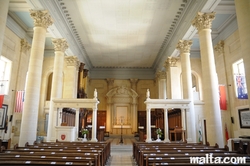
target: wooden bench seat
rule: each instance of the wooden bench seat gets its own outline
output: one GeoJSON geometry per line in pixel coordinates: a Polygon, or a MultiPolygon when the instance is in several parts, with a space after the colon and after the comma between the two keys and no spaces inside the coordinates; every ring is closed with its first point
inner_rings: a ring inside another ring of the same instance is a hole
{"type": "MultiPolygon", "coordinates": [[[[160,165],[172,165],[174,163],[184,163],[189,164],[190,162],[190,157],[205,157],[205,155],[203,154],[196,154],[189,156],[183,155],[167,157],[168,156],[147,156],[145,160],[146,160],[145,164],[144,164],[145,166],[160,165]]],[[[216,154],[213,154],[214,159],[212,160],[214,163],[215,159],[215,158],[219,157],[221,160],[226,159],[228,159],[225,157],[245,157],[246,159],[246,163],[242,165],[249,165],[250,163],[250,157],[239,154],[226,155],[219,153],[216,154]]],[[[240,164],[241,163],[237,163],[236,165],[240,164]]],[[[205,164],[206,165],[205,163],[201,164],[201,165],[205,164]]],[[[196,163],[192,163],[193,165],[196,163]]],[[[212,164],[207,164],[209,165],[213,164],[211,163],[212,164]]],[[[198,158],[197,161],[199,161],[198,158]]],[[[214,164],[217,165],[219,164],[214,164]]]]}
{"type": "Polygon", "coordinates": [[[25,149],[5,150],[3,154],[2,152],[1,155],[7,154],[20,155],[31,155],[29,156],[36,155],[44,155],[49,156],[47,155],[54,156],[58,156],[63,157],[67,156],[68,157],[72,156],[77,157],[97,157],[97,163],[99,163],[98,165],[104,166],[105,162],[103,156],[101,156],[101,151],[99,150],[94,150],[88,149],[84,150],[78,149],[79,150],[61,149],[31,149],[27,148],[25,149]]]}
{"type": "Polygon", "coordinates": [[[93,165],[98,165],[98,163],[97,156],[89,156],[87,157],[83,155],[84,156],[69,156],[66,154],[63,156],[50,155],[43,154],[37,155],[39,154],[31,154],[33,155],[27,154],[9,154],[5,153],[0,155],[0,161],[4,160],[27,161],[48,161],[52,162],[59,161],[64,161],[76,163],[80,162],[81,163],[87,163],[93,165]]]}
{"type": "Polygon", "coordinates": [[[27,160],[23,161],[17,160],[3,160],[5,161],[0,160],[0,165],[4,165],[4,166],[8,165],[13,166],[32,165],[34,166],[38,165],[42,166],[40,165],[55,165],[59,166],[72,165],[78,165],[82,166],[89,165],[87,166],[92,165],[95,166],[90,162],[92,161],[86,162],[73,162],[57,161],[51,161],[53,162],[47,161],[33,161],[27,160]]]}
{"type": "MultiPolygon", "coordinates": [[[[214,146],[205,145],[199,144],[189,144],[183,143],[179,144],[173,143],[149,143],[133,142],[133,155],[135,159],[139,166],[164,165],[193,165],[195,164],[190,164],[190,157],[204,157],[209,154],[213,154],[213,157],[225,158],[226,157],[246,157],[247,163],[248,164],[250,164],[250,157],[245,154],[240,154],[239,152],[235,151],[230,151],[229,153],[229,149],[226,145],[224,148],[219,148],[217,144],[214,146]]],[[[214,165],[212,164],[206,164],[209,165],[214,165]]]]}

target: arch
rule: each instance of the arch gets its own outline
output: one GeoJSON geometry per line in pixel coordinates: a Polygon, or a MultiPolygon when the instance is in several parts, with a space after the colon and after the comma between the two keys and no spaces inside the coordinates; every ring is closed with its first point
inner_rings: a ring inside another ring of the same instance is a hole
{"type": "Polygon", "coordinates": [[[127,87],[121,86],[112,89],[106,94],[107,98],[107,128],[111,133],[118,134],[120,133],[121,127],[123,127],[123,131],[127,134],[131,134],[137,131],[137,106],[138,102],[137,99],[139,95],[132,89],[127,87]]]}
{"type": "Polygon", "coordinates": [[[199,96],[199,100],[202,100],[203,99],[202,86],[201,77],[197,72],[192,70],[191,73],[192,73],[192,77],[193,77],[193,75],[196,82],[196,86],[195,84],[196,88],[196,92],[198,92],[199,96]]]}

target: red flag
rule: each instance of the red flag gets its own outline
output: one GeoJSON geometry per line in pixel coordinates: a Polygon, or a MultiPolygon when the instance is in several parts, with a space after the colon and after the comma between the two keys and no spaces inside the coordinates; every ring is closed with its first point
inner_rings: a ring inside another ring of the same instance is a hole
{"type": "Polygon", "coordinates": [[[4,99],[4,95],[0,95],[0,108],[2,108],[3,101],[4,99]]]}
{"type": "Polygon", "coordinates": [[[220,100],[220,109],[223,110],[227,110],[226,96],[226,92],[225,87],[224,85],[219,85],[220,100]]]}
{"type": "Polygon", "coordinates": [[[229,134],[227,129],[227,125],[225,123],[225,137],[227,142],[229,138],[229,134]]]}
{"type": "Polygon", "coordinates": [[[24,97],[24,91],[17,91],[16,94],[16,99],[15,112],[20,113],[23,111],[23,107],[24,97]]]}

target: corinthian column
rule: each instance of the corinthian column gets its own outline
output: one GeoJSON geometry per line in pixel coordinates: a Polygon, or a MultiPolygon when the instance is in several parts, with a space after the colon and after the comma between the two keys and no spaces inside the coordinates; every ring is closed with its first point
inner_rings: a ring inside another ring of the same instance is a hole
{"type": "Polygon", "coordinates": [[[35,11],[31,10],[30,13],[31,16],[34,20],[34,32],[31,51],[26,84],[24,107],[23,111],[21,127],[20,131],[19,146],[24,146],[27,141],[31,145],[36,139],[37,128],[38,114],[40,94],[41,80],[43,62],[44,54],[44,50],[46,33],[47,27],[53,24],[52,19],[47,11],[35,11]]]}
{"type": "MultiPolygon", "coordinates": [[[[188,99],[191,101],[189,105],[189,110],[186,115],[187,116],[187,125],[188,123],[187,130],[187,141],[190,142],[196,142],[196,138],[197,138],[195,130],[195,116],[193,99],[192,84],[192,77],[190,59],[190,48],[192,44],[192,41],[184,40],[180,40],[178,43],[176,48],[180,51],[181,63],[182,72],[183,92],[183,97],[184,99],[188,99]]],[[[186,117],[182,117],[182,119],[186,118],[186,117]]],[[[182,126],[183,128],[185,127],[183,126],[182,126]]]]}
{"type": "Polygon", "coordinates": [[[166,99],[167,97],[166,84],[167,86],[166,81],[166,72],[164,71],[160,71],[157,73],[158,83],[158,98],[161,99],[166,99]]]}
{"type": "Polygon", "coordinates": [[[170,99],[179,99],[181,98],[180,83],[180,79],[179,74],[180,76],[180,70],[177,66],[178,58],[172,57],[168,57],[168,58],[165,63],[165,65],[164,65],[167,71],[167,97],[170,99]]]}
{"type": "Polygon", "coordinates": [[[53,99],[58,98],[62,98],[63,77],[64,53],[65,51],[68,47],[67,41],[64,39],[52,39],[52,42],[54,46],[55,51],[54,64],[53,73],[52,84],[50,101],[49,116],[48,128],[47,139],[49,141],[55,141],[55,128],[54,128],[56,125],[56,116],[57,112],[55,111],[54,110],[53,103],[53,99]]]}
{"type": "Polygon", "coordinates": [[[250,23],[249,19],[250,11],[250,4],[249,0],[235,0],[234,3],[235,1],[236,12],[238,25],[239,33],[240,40],[241,52],[243,58],[245,71],[245,75],[247,87],[248,95],[248,102],[250,105],[250,99],[249,95],[250,89],[250,58],[249,54],[250,50],[249,44],[250,46],[250,23]]]}
{"type": "Polygon", "coordinates": [[[219,146],[222,147],[224,146],[222,134],[222,128],[221,113],[219,103],[218,81],[216,71],[215,65],[213,48],[211,34],[211,27],[212,21],[215,17],[215,13],[210,13],[208,14],[199,12],[191,24],[197,28],[200,40],[200,47],[202,67],[202,73],[204,85],[203,86],[204,97],[205,106],[204,106],[206,122],[207,140],[212,144],[218,143],[219,146]]]}
{"type": "Polygon", "coordinates": [[[64,81],[65,79],[63,92],[63,98],[76,98],[77,96],[77,92],[78,76],[78,72],[80,63],[77,57],[75,56],[66,56],[65,59],[65,63],[66,61],[67,68],[64,72],[64,81]]]}

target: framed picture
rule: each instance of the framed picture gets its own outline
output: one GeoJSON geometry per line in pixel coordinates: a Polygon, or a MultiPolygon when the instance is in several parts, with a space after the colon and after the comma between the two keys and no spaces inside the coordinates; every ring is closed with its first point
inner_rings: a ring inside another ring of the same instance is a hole
{"type": "Polygon", "coordinates": [[[0,107],[0,130],[4,130],[5,128],[7,115],[8,105],[3,104],[2,107],[1,109],[0,107]]]}
{"type": "Polygon", "coordinates": [[[238,110],[239,114],[239,119],[241,129],[242,128],[250,128],[250,112],[249,108],[243,108],[245,109],[240,109],[238,110]]]}

